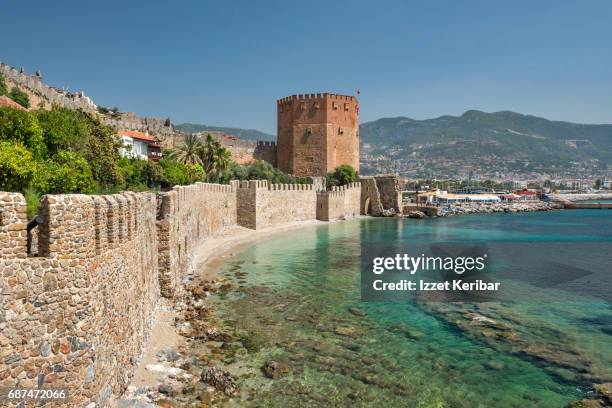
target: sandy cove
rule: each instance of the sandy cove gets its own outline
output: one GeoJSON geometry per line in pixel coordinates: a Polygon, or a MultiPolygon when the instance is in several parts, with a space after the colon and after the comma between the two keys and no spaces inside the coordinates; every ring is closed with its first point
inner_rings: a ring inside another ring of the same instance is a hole
{"type": "MultiPolygon", "coordinates": [[[[186,339],[178,333],[175,323],[177,315],[170,300],[160,297],[153,319],[151,332],[143,352],[143,356],[140,361],[125,395],[117,402],[117,406],[122,407],[133,406],[127,401],[138,399],[149,401],[137,391],[138,389],[147,388],[157,390],[158,386],[164,382],[164,377],[168,375],[159,360],[158,355],[168,348],[175,350],[186,350],[186,339]]],[[[328,224],[328,222],[314,220],[307,221],[287,223],[258,230],[254,230],[238,226],[229,228],[209,239],[197,248],[193,256],[191,272],[185,275],[189,281],[204,280],[211,280],[218,277],[217,271],[235,252],[239,252],[249,245],[258,240],[267,238],[272,235],[308,226],[323,224],[328,224]]]]}

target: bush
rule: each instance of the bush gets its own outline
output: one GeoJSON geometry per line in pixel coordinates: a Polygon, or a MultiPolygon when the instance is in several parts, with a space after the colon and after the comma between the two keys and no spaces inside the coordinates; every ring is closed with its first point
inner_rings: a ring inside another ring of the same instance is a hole
{"type": "Polygon", "coordinates": [[[28,148],[36,158],[42,158],[46,152],[46,148],[43,136],[43,132],[36,118],[32,113],[8,107],[0,108],[0,140],[9,140],[17,142],[28,148]]]}
{"type": "Polygon", "coordinates": [[[28,95],[27,94],[16,87],[13,87],[10,92],[8,96],[14,101],[25,108],[28,109],[30,108],[30,104],[28,95]]]}
{"type": "Polygon", "coordinates": [[[195,182],[204,180],[205,175],[201,165],[195,164],[184,164],[165,158],[159,161],[159,165],[163,168],[163,178],[161,182],[161,188],[171,188],[176,185],[187,185],[195,182]]]}
{"type": "Polygon", "coordinates": [[[358,180],[358,176],[356,171],[349,165],[339,165],[334,171],[327,174],[326,177],[326,183],[327,187],[340,186],[348,184],[354,182],[358,180]]]}
{"type": "Polygon", "coordinates": [[[0,96],[5,95],[8,93],[8,89],[5,82],[4,77],[0,75],[0,96]]]}
{"type": "Polygon", "coordinates": [[[42,130],[44,140],[49,154],[53,155],[62,150],[72,149],[77,151],[82,152],[86,146],[90,135],[86,120],[83,120],[82,113],[77,111],[73,111],[63,108],[54,108],[50,111],[42,110],[36,111],[36,117],[42,130]]]}
{"type": "Polygon", "coordinates": [[[45,194],[76,193],[82,193],[88,194],[96,192],[96,183],[93,177],[89,164],[83,157],[72,151],[61,151],[55,156],[42,164],[36,179],[34,187],[39,191],[45,194]]]}
{"type": "Polygon", "coordinates": [[[141,191],[148,189],[156,189],[160,188],[164,180],[164,170],[160,165],[155,162],[135,159],[123,158],[119,162],[119,167],[123,174],[126,184],[126,188],[130,190],[141,191]]]}
{"type": "Polygon", "coordinates": [[[120,158],[118,151],[120,142],[114,137],[115,133],[111,128],[100,123],[96,117],[81,111],[75,111],[64,108],[55,107],[50,111],[39,110],[36,115],[43,131],[44,140],[50,155],[62,150],[73,150],[85,158],[89,164],[93,176],[101,189],[112,189],[123,186],[125,181],[118,165],[120,158]]]}
{"type": "Polygon", "coordinates": [[[21,191],[30,186],[37,172],[38,166],[31,153],[25,146],[18,142],[0,141],[0,191],[21,191]]]}

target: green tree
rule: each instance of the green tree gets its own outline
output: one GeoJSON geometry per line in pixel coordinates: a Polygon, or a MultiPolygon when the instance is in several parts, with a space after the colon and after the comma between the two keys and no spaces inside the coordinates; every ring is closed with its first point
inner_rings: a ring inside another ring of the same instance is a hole
{"type": "Polygon", "coordinates": [[[601,189],[603,184],[602,180],[600,179],[596,179],[594,186],[595,189],[601,189]]]}
{"type": "Polygon", "coordinates": [[[53,107],[50,111],[38,111],[36,115],[42,129],[45,142],[51,156],[62,150],[71,150],[85,158],[89,164],[94,178],[101,189],[113,191],[124,186],[125,181],[118,165],[120,158],[118,150],[120,142],[115,136],[115,131],[111,128],[100,123],[97,118],[86,112],[57,107],[53,107]]]}
{"type": "Polygon", "coordinates": [[[69,149],[81,152],[85,150],[90,134],[88,124],[88,120],[82,112],[70,110],[65,108],[58,107],[54,107],[50,111],[40,110],[35,113],[42,130],[45,143],[49,154],[53,155],[60,151],[69,149]]]}
{"type": "Polygon", "coordinates": [[[0,75],[0,96],[5,95],[8,93],[8,89],[5,82],[4,77],[0,75]]]}
{"type": "Polygon", "coordinates": [[[73,151],[62,151],[50,159],[40,166],[40,170],[36,178],[35,185],[36,190],[46,194],[75,193],[94,193],[96,189],[96,183],[93,177],[91,169],[86,159],[73,151]]]}
{"type": "Polygon", "coordinates": [[[126,158],[122,158],[119,162],[119,167],[123,173],[127,189],[139,191],[154,188],[156,189],[161,187],[164,181],[164,170],[158,163],[151,161],[126,158]]]}
{"type": "Polygon", "coordinates": [[[177,150],[173,150],[168,157],[182,164],[201,164],[200,150],[202,145],[198,137],[194,135],[187,135],[183,144],[177,150]]]}
{"type": "Polygon", "coordinates": [[[32,113],[9,107],[2,107],[0,110],[0,140],[10,140],[21,143],[31,151],[35,158],[42,158],[46,152],[46,148],[43,137],[43,133],[36,118],[32,113]]]}
{"type": "Polygon", "coordinates": [[[204,180],[205,173],[204,172],[201,165],[197,164],[183,164],[169,158],[165,158],[159,161],[159,163],[163,170],[163,178],[161,182],[162,188],[171,188],[176,185],[187,185],[195,182],[204,180]]]}
{"type": "Polygon", "coordinates": [[[217,139],[208,134],[205,140],[198,148],[199,161],[202,165],[208,181],[217,181],[224,172],[229,168],[231,161],[231,154],[217,139]]]}
{"type": "Polygon", "coordinates": [[[29,98],[27,94],[16,87],[13,87],[10,92],[8,96],[14,101],[25,108],[28,109],[30,108],[30,103],[29,98]]]}
{"type": "Polygon", "coordinates": [[[32,154],[24,145],[19,142],[0,141],[0,191],[23,191],[30,186],[37,172],[38,166],[32,154]]]}
{"type": "Polygon", "coordinates": [[[327,174],[326,177],[326,181],[327,187],[340,186],[345,185],[358,180],[358,175],[356,171],[349,165],[344,164],[337,167],[334,171],[327,174]]]}

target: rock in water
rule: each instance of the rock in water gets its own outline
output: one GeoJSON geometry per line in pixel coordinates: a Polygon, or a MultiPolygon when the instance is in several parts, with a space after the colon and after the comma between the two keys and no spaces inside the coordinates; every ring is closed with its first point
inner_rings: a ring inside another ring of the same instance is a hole
{"type": "Polygon", "coordinates": [[[201,374],[201,381],[207,384],[212,385],[216,389],[223,392],[227,395],[230,396],[236,393],[238,389],[231,374],[227,371],[217,367],[208,367],[204,368],[201,374]]]}
{"type": "Polygon", "coordinates": [[[355,307],[351,307],[348,309],[351,314],[352,314],[359,317],[363,317],[366,316],[366,312],[363,310],[355,307]]]}
{"type": "Polygon", "coordinates": [[[268,361],[263,367],[262,369],[267,378],[276,379],[289,373],[289,366],[283,362],[272,361],[268,361]]]}
{"type": "Polygon", "coordinates": [[[341,326],[335,328],[334,333],[339,335],[351,337],[356,336],[356,332],[354,328],[352,327],[345,327],[341,326]]]}

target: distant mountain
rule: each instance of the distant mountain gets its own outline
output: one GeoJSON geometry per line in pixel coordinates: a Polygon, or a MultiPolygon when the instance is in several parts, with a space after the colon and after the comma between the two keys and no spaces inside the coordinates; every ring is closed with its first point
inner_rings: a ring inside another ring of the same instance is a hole
{"type": "Polygon", "coordinates": [[[246,129],[227,127],[207,126],[207,125],[188,123],[176,125],[173,127],[184,133],[194,133],[210,131],[222,132],[239,137],[240,139],[247,140],[276,140],[276,136],[253,129],[246,129]]]}
{"type": "Polygon", "coordinates": [[[555,172],[560,169],[592,167],[601,169],[612,165],[612,124],[590,125],[548,120],[543,118],[506,111],[487,113],[470,109],[460,116],[442,116],[434,119],[416,120],[405,117],[385,118],[360,124],[360,136],[362,144],[362,151],[371,155],[384,155],[390,160],[405,160],[429,162],[447,168],[464,166],[485,169],[495,167],[501,171],[520,170],[555,172]]]}

